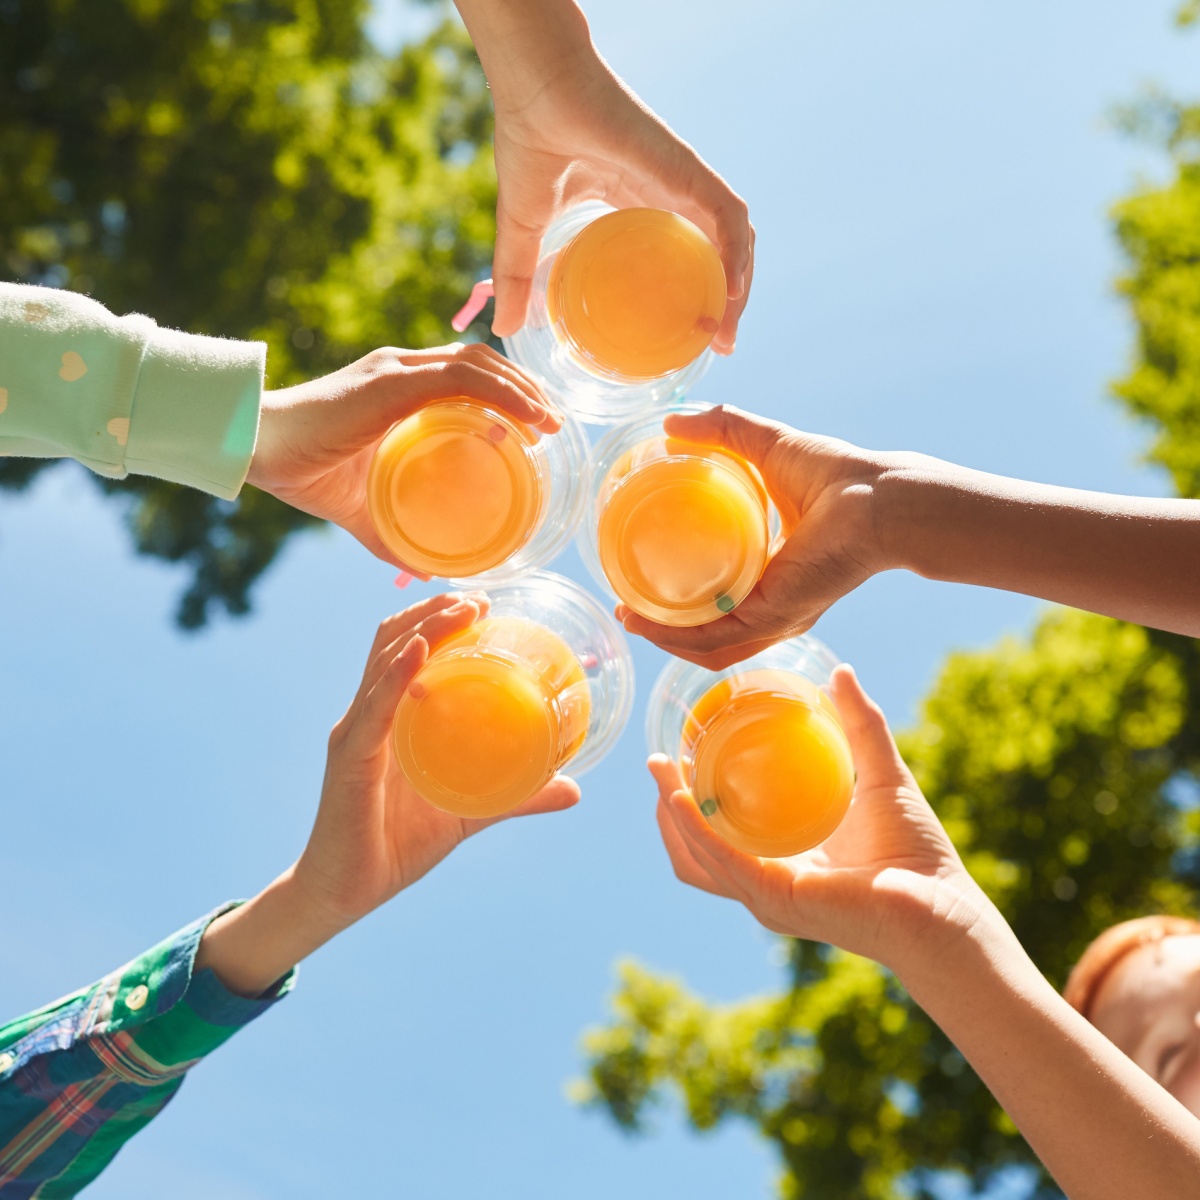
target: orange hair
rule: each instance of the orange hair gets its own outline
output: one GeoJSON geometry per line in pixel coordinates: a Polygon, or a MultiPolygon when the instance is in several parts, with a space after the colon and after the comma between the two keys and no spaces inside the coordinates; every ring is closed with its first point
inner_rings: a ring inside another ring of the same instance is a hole
{"type": "Polygon", "coordinates": [[[1125,921],[1109,928],[1092,941],[1071,972],[1063,992],[1064,999],[1086,1018],[1091,1019],[1091,1010],[1104,983],[1123,959],[1142,946],[1160,942],[1170,936],[1200,936],[1200,921],[1167,915],[1154,915],[1125,921]]]}

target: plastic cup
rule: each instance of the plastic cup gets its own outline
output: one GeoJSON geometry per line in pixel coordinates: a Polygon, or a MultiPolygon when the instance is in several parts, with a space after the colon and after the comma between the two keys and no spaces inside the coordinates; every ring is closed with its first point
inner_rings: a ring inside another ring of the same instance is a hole
{"type": "MultiPolygon", "coordinates": [[[[663,433],[661,414],[625,424],[607,434],[594,450],[590,510],[577,535],[580,552],[594,577],[632,610],[661,624],[694,627],[733,611],[756,585],[767,563],[779,522],[757,469],[732,452],[669,437],[663,433]]],[[[702,411],[689,405],[673,411],[702,411]]]]}
{"type": "Polygon", "coordinates": [[[543,240],[543,256],[536,273],[526,325],[503,342],[509,357],[536,376],[555,401],[587,423],[613,424],[677,401],[693,387],[712,359],[708,346],[719,327],[726,300],[726,283],[717,250],[698,228],[677,214],[655,209],[621,209],[593,201],[569,209],[550,226],[543,240]]]}
{"type": "Polygon", "coordinates": [[[492,817],[512,810],[542,789],[558,771],[568,766],[576,776],[596,765],[616,743],[630,716],[634,689],[633,661],[621,627],[590,594],[568,579],[546,572],[534,572],[518,582],[489,589],[490,614],[436,647],[399,702],[393,724],[393,748],[399,764],[413,787],[432,804],[456,815],[473,818],[492,817]]]}
{"type": "Polygon", "coordinates": [[[685,783],[711,827],[730,845],[761,857],[786,857],[806,851],[830,837],[847,812],[853,789],[854,774],[849,746],[833,704],[822,690],[838,660],[827,647],[807,634],[779,644],[718,673],[673,659],[656,680],[648,708],[646,734],[650,752],[665,754],[679,762],[685,783]]]}
{"type": "Polygon", "coordinates": [[[368,506],[377,533],[391,552],[411,570],[463,582],[501,582],[548,563],[567,545],[582,519],[590,477],[587,440],[578,423],[567,414],[558,434],[543,436],[505,414],[473,400],[464,398],[427,405],[392,427],[375,452],[368,474],[368,506]]]}

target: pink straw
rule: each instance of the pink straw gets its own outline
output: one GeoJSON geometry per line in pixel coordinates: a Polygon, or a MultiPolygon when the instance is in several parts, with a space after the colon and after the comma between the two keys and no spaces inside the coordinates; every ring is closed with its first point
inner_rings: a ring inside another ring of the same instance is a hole
{"type": "Polygon", "coordinates": [[[394,582],[396,587],[401,589],[406,588],[416,577],[405,569],[398,574],[394,582]]]}
{"type": "Polygon", "coordinates": [[[489,278],[478,282],[473,287],[468,300],[462,308],[451,320],[452,327],[456,332],[463,333],[485,306],[486,302],[494,296],[493,280],[489,278]]]}

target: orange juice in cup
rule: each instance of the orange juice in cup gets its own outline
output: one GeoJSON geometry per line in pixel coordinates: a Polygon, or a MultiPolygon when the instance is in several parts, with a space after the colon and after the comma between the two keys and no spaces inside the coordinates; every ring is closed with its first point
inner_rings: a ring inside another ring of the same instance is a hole
{"type": "MultiPolygon", "coordinates": [[[[560,407],[589,422],[611,425],[675,403],[692,388],[711,361],[710,345],[723,320],[728,288],[718,250],[700,228],[679,214],[654,208],[615,209],[593,200],[567,209],[552,223],[542,239],[542,251],[523,327],[503,341],[511,359],[536,377],[560,407]]],[[[492,293],[491,279],[476,284],[470,299],[451,324],[461,333],[471,325],[492,293]]]]}
{"type": "Polygon", "coordinates": [[[435,806],[464,817],[490,817],[509,811],[540,791],[563,766],[578,774],[598,762],[613,745],[627,721],[632,702],[632,662],[620,627],[593,598],[568,579],[537,571],[515,584],[489,589],[490,613],[472,626],[436,646],[400,701],[393,721],[393,747],[400,766],[415,789],[435,806]]]}
{"type": "Polygon", "coordinates": [[[558,253],[548,275],[546,302],[549,321],[582,362],[600,374],[637,380],[661,378],[686,367],[706,350],[719,329],[726,302],[726,281],[717,249],[693,223],[670,211],[633,207],[607,213],[588,224],[558,253]]]}
{"type": "Polygon", "coordinates": [[[753,466],[730,451],[664,436],[659,415],[612,430],[597,446],[594,457],[592,514],[581,526],[579,541],[582,555],[599,582],[606,582],[622,602],[645,618],[664,624],[689,627],[714,620],[736,608],[756,585],[768,561],[776,519],[761,477],[753,466]]]}
{"type": "Polygon", "coordinates": [[[569,539],[582,513],[582,494],[588,478],[586,440],[573,419],[567,418],[560,433],[542,438],[522,423],[477,401],[464,398],[427,405],[392,427],[375,451],[368,474],[367,503],[377,534],[393,555],[412,571],[454,579],[474,578],[504,567],[513,575],[548,562],[569,539]]]}
{"type": "Polygon", "coordinates": [[[733,668],[715,673],[677,661],[669,665],[656,683],[646,726],[652,751],[674,756],[703,815],[724,840],[745,852],[765,857],[787,857],[819,845],[837,828],[849,806],[855,780],[849,747],[834,706],[820,687],[837,661],[821,643],[806,635],[771,648],[733,668]]]}

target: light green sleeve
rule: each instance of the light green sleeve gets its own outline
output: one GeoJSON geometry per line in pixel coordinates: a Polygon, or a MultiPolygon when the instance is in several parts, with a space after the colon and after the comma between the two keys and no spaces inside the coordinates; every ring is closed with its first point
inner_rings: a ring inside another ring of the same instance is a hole
{"type": "Polygon", "coordinates": [[[118,318],[97,302],[70,291],[0,283],[0,455],[35,457],[73,457],[102,475],[120,479],[133,472],[185,484],[226,499],[234,499],[244,482],[255,444],[265,365],[265,345],[189,334],[161,328],[147,316],[133,315],[118,318]]]}

